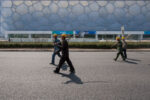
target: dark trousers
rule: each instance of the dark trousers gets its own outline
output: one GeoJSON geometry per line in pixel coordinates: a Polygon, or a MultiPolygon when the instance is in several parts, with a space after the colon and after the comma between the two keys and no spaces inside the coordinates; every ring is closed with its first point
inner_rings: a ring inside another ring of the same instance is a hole
{"type": "Polygon", "coordinates": [[[52,56],[52,61],[50,62],[54,64],[55,62],[55,56],[58,55],[58,57],[61,57],[60,52],[55,53],[55,51],[52,56]]]}
{"type": "Polygon", "coordinates": [[[69,57],[70,56],[62,56],[57,67],[58,72],[62,66],[66,60],[70,68],[70,71],[74,71],[74,66],[73,66],[71,61],[69,57]]]}
{"type": "Polygon", "coordinates": [[[117,60],[119,56],[120,54],[122,58],[124,61],[125,59],[125,58],[122,51],[118,51],[117,54],[116,58],[114,59],[117,60]]]}
{"type": "Polygon", "coordinates": [[[126,49],[123,49],[123,54],[126,60],[127,56],[126,49]]]}

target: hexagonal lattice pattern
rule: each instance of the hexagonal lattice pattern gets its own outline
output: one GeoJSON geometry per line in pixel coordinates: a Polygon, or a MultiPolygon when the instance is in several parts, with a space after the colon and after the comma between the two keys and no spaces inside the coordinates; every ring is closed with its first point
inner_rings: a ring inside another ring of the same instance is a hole
{"type": "Polygon", "coordinates": [[[0,24],[2,28],[2,30],[120,30],[120,28],[123,24],[125,26],[126,30],[149,30],[150,28],[150,1],[85,1],[49,1],[51,0],[43,1],[33,1],[27,0],[29,1],[21,0],[17,1],[13,0],[8,0],[6,1],[1,1],[1,14],[0,12],[1,20],[0,24]]]}

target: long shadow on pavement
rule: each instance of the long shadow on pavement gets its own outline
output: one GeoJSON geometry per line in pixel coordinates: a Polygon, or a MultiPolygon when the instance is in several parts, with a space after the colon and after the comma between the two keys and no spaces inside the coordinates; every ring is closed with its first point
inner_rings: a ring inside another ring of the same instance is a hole
{"type": "Polygon", "coordinates": [[[119,62],[124,63],[135,64],[139,64],[136,62],[130,61],[126,59],[125,61],[116,61],[119,62]]]}
{"type": "Polygon", "coordinates": [[[66,77],[70,79],[69,81],[64,82],[64,84],[74,83],[79,84],[93,83],[112,83],[108,81],[87,81],[83,82],[77,75],[73,74],[72,74],[58,73],[61,75],[63,76],[61,77],[66,77]]]}
{"type": "Polygon", "coordinates": [[[86,83],[112,83],[108,81],[86,81],[88,82],[83,82],[86,83]]]}
{"type": "Polygon", "coordinates": [[[139,61],[140,63],[141,60],[129,58],[126,59],[134,61],[139,61]]]}
{"type": "Polygon", "coordinates": [[[137,62],[129,61],[130,60],[125,60],[125,62],[132,64],[139,64],[137,62]]]}
{"type": "Polygon", "coordinates": [[[61,77],[66,77],[70,79],[70,80],[65,82],[64,84],[74,83],[79,84],[83,84],[82,80],[76,75],[74,74],[69,73],[71,74],[60,73],[59,74],[63,76],[61,77]]]}

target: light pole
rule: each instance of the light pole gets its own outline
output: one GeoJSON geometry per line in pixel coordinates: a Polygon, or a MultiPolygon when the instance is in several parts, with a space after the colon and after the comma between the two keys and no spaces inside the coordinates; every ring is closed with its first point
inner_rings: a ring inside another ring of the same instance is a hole
{"type": "Polygon", "coordinates": [[[124,26],[121,27],[122,37],[124,36],[124,30],[125,30],[124,26]]]}

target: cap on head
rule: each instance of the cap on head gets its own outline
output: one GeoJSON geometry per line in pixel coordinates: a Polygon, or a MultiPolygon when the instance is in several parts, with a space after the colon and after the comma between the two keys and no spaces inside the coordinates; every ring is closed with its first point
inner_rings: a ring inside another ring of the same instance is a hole
{"type": "Polygon", "coordinates": [[[60,36],[66,38],[68,36],[65,34],[63,34],[60,36]]]}
{"type": "Polygon", "coordinates": [[[120,37],[116,37],[116,40],[120,40],[120,37]]]}
{"type": "Polygon", "coordinates": [[[54,34],[53,37],[57,37],[57,34],[54,34]]]}
{"type": "Polygon", "coordinates": [[[125,38],[126,37],[122,37],[123,41],[125,38]]]}

